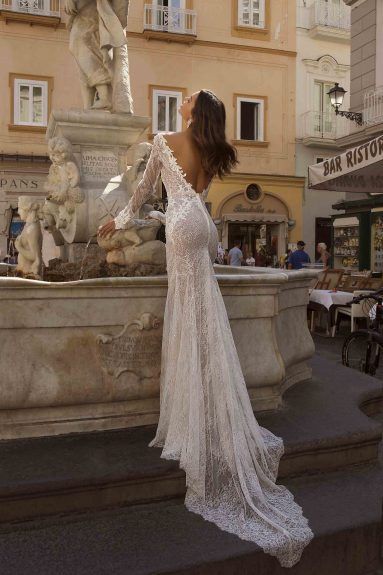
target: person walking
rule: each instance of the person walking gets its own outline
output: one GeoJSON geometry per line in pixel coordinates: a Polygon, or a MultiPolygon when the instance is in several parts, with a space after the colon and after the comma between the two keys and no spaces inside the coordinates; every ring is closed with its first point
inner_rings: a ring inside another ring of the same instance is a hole
{"type": "MultiPolygon", "coordinates": [[[[229,174],[237,162],[235,150],[225,138],[225,106],[211,91],[202,90],[185,99],[180,112],[188,127],[183,133],[157,134],[154,139],[152,152],[143,177],[128,204],[114,219],[99,228],[99,237],[106,237],[129,225],[139,208],[151,196],[160,173],[168,194],[168,208],[166,214],[166,241],[168,291],[163,323],[159,422],[156,435],[149,445],[162,448],[162,458],[180,460],[180,466],[185,470],[187,490],[185,500],[187,509],[214,523],[220,528],[245,540],[254,542],[266,552],[277,557],[282,566],[291,567],[299,561],[303,550],[314,536],[299,505],[286,487],[276,482],[278,465],[284,451],[283,440],[259,425],[255,418],[231,329],[225,305],[212,263],[217,255],[218,231],[205,206],[204,199],[212,179],[229,174]]],[[[152,210],[147,216],[156,219],[163,218],[163,214],[152,210]]],[[[242,254],[237,243],[235,252],[240,262],[242,254]]],[[[124,313],[135,313],[128,308],[124,313]]]]}
{"type": "Polygon", "coordinates": [[[234,266],[241,266],[244,259],[243,254],[240,248],[241,244],[239,240],[235,242],[234,246],[229,252],[229,265],[234,266]]]}
{"type": "Polygon", "coordinates": [[[302,268],[304,263],[311,263],[310,257],[304,249],[306,244],[301,240],[297,242],[297,250],[291,253],[288,260],[288,269],[298,270],[302,268]]]}

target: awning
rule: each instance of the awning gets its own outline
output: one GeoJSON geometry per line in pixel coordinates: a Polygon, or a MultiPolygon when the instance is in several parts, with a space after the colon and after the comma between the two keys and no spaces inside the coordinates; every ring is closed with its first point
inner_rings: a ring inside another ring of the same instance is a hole
{"type": "Polygon", "coordinates": [[[223,221],[236,222],[247,222],[276,223],[280,223],[287,222],[288,220],[287,216],[283,214],[266,213],[249,212],[245,213],[224,214],[222,217],[223,221]]]}
{"type": "Polygon", "coordinates": [[[309,166],[308,173],[308,187],[311,189],[350,192],[383,193],[383,135],[378,137],[363,144],[315,165],[309,166]]]}
{"type": "Polygon", "coordinates": [[[359,225],[359,221],[357,217],[347,217],[343,218],[338,218],[334,219],[333,224],[334,227],[342,227],[357,226],[359,225]]]}

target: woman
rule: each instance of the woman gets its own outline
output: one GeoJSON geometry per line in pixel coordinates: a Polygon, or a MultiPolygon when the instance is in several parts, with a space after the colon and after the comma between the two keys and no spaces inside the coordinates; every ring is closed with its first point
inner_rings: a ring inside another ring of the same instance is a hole
{"type": "Polygon", "coordinates": [[[330,257],[330,253],[327,250],[327,246],[325,243],[321,242],[317,244],[317,251],[320,255],[317,261],[317,263],[322,263],[324,268],[328,268],[328,262],[330,257]]]}
{"type": "MultiPolygon", "coordinates": [[[[298,561],[304,548],[313,536],[300,507],[294,502],[292,494],[284,487],[275,484],[279,460],[283,453],[283,441],[258,425],[253,413],[224,305],[212,264],[217,252],[218,237],[216,228],[206,209],[203,200],[213,177],[227,175],[237,162],[235,151],[225,138],[225,111],[223,103],[211,91],[203,90],[185,99],[179,110],[189,127],[182,133],[155,136],[152,153],[142,181],[128,205],[115,219],[100,228],[99,234],[103,237],[126,225],[152,191],[160,172],[168,194],[166,222],[168,281],[168,294],[164,318],[162,358],[160,417],[156,435],[149,446],[163,447],[162,458],[179,460],[186,473],[187,491],[185,502],[188,509],[245,540],[256,542],[266,552],[276,556],[284,567],[290,567],[298,561]]],[[[149,216],[157,218],[157,212],[150,212],[149,216]]]]}

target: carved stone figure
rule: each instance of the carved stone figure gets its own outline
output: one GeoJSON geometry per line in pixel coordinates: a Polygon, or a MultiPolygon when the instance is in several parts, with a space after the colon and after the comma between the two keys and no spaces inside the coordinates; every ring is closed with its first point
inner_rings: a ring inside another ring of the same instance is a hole
{"type": "Polygon", "coordinates": [[[154,211],[151,205],[146,204],[143,208],[145,213],[150,214],[151,219],[133,219],[125,230],[116,230],[112,236],[108,238],[100,238],[98,235],[98,244],[107,252],[106,259],[107,263],[116,264],[122,266],[134,264],[155,264],[159,266],[165,265],[166,261],[166,248],[163,242],[155,239],[162,222],[165,223],[165,215],[160,212],[154,211]]]}
{"type": "Polygon", "coordinates": [[[79,170],[74,161],[70,142],[65,137],[55,137],[49,140],[48,146],[49,154],[52,164],[49,170],[48,178],[44,185],[44,189],[48,194],[43,209],[43,222],[44,228],[49,230],[53,235],[57,245],[61,245],[65,241],[71,243],[74,237],[76,224],[76,205],[81,203],[85,200],[85,195],[79,186],[80,178],[79,170]]]}
{"type": "Polygon", "coordinates": [[[15,247],[19,251],[17,269],[25,275],[32,275],[38,279],[41,277],[42,255],[42,233],[40,221],[40,216],[41,204],[34,198],[27,196],[20,196],[18,199],[18,211],[21,219],[25,221],[25,225],[21,233],[15,240],[15,247]]]}
{"type": "Polygon", "coordinates": [[[65,12],[70,16],[67,26],[70,32],[69,47],[76,61],[80,71],[80,77],[84,109],[109,109],[113,112],[133,114],[133,107],[130,86],[128,59],[125,31],[127,23],[129,0],[65,0],[65,12]]]}

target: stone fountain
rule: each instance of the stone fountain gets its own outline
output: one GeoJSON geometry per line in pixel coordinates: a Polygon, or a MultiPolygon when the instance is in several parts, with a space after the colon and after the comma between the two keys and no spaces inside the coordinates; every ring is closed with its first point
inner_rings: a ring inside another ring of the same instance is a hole
{"type": "MultiPolygon", "coordinates": [[[[46,135],[52,163],[45,186],[47,197],[42,207],[32,206],[22,212],[29,221],[20,240],[20,269],[36,279],[1,277],[0,282],[1,309],[0,346],[5,356],[13,356],[13,349],[22,349],[16,367],[6,363],[0,383],[0,439],[31,437],[155,424],[159,413],[159,380],[161,365],[162,326],[167,289],[165,245],[155,238],[162,221],[144,219],[152,205],[144,205],[127,230],[119,230],[109,239],[95,243],[98,226],[115,216],[126,204],[141,178],[150,154],[151,145],[141,141],[150,119],[134,115],[129,79],[125,31],[127,1],[93,3],[86,15],[76,2],[65,4],[69,12],[70,46],[79,67],[84,104],[84,110],[52,110],[46,135]],[[41,258],[35,251],[41,244],[37,220],[38,214],[60,248],[62,259],[70,265],[81,263],[89,247],[93,258],[102,258],[106,277],[63,282],[41,281],[38,272],[41,258]],[[90,15],[98,33],[85,34],[90,15]],[[35,261],[31,267],[26,254],[34,249],[35,261]],[[130,273],[131,267],[139,265],[139,273],[130,273]],[[132,161],[127,169],[128,155],[132,161]]],[[[280,409],[283,392],[293,384],[309,379],[311,374],[307,361],[315,350],[307,328],[306,311],[309,284],[317,272],[284,273],[272,270],[217,266],[216,271],[228,312],[253,406],[258,411],[280,409]]]]}

